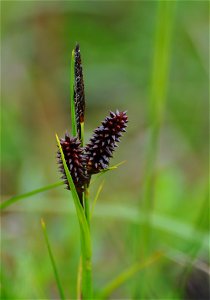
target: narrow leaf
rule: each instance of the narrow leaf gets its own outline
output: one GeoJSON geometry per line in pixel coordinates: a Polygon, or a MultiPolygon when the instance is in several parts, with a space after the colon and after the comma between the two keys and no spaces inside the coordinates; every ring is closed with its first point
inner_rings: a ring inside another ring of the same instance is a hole
{"type": "Polygon", "coordinates": [[[93,214],[96,203],[102,190],[104,185],[104,181],[100,184],[94,199],[93,202],[90,215],[90,219],[92,219],[93,214]]]}
{"type": "Polygon", "coordinates": [[[152,264],[158,260],[163,254],[159,252],[154,254],[153,255],[144,261],[139,263],[136,263],[121,273],[109,283],[107,285],[102,291],[100,294],[99,298],[101,299],[105,299],[107,298],[118,288],[131,278],[138,272],[152,264]]]}
{"type": "Polygon", "coordinates": [[[107,171],[116,169],[120,166],[126,162],[126,160],[125,160],[123,161],[122,161],[119,163],[109,167],[107,169],[100,171],[102,172],[106,172],[107,171]]]}
{"type": "MultiPolygon", "coordinates": [[[[83,238],[85,239],[85,245],[90,245],[90,234],[88,225],[84,212],[83,208],[80,202],[80,200],[75,187],[72,177],[68,169],[63,152],[58,136],[56,134],[56,138],[60,153],[61,153],[61,157],[66,175],[70,188],[73,198],[80,226],[83,234],[83,238]]],[[[91,255],[91,250],[92,249],[88,248],[88,255],[92,256],[91,255]]]]}
{"type": "Polygon", "coordinates": [[[45,223],[43,219],[41,219],[41,225],[43,233],[47,248],[50,260],[54,273],[55,278],[57,285],[60,296],[62,300],[65,300],[65,298],[63,290],[59,276],[56,266],[52,250],[50,244],[47,232],[45,223]]]}
{"type": "Polygon", "coordinates": [[[49,185],[43,187],[26,193],[16,196],[13,197],[5,201],[0,204],[0,210],[2,210],[8,207],[14,203],[15,203],[21,200],[35,195],[51,189],[55,188],[64,184],[63,182],[59,182],[49,185]]]}
{"type": "Polygon", "coordinates": [[[117,169],[118,167],[126,162],[126,160],[123,161],[115,165],[109,167],[103,170],[101,170],[99,174],[97,174],[95,178],[94,177],[94,181],[93,179],[90,184],[92,184],[100,177],[107,172],[110,171],[117,169]]]}

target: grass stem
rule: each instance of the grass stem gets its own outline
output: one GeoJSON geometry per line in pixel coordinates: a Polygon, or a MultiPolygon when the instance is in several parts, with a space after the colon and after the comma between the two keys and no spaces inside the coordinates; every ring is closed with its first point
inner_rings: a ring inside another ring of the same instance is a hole
{"type": "MultiPolygon", "coordinates": [[[[176,2],[158,0],[158,5],[155,39],[153,65],[151,83],[150,99],[149,104],[149,119],[151,127],[150,128],[149,140],[146,159],[145,179],[143,191],[142,201],[140,201],[140,211],[143,210],[148,221],[143,227],[138,226],[135,240],[136,246],[136,256],[143,258],[147,256],[150,250],[151,238],[151,227],[149,226],[150,222],[151,214],[154,208],[155,183],[156,179],[155,173],[157,156],[158,154],[159,138],[160,130],[163,119],[168,81],[171,43],[173,22],[175,11],[176,2]],[[141,236],[141,241],[139,242],[139,236],[141,236]]],[[[144,298],[146,275],[137,281],[141,282],[141,284],[135,287],[134,297],[144,298]]]]}
{"type": "Polygon", "coordinates": [[[78,300],[82,300],[82,258],[80,257],[78,269],[77,280],[77,298],[78,300]]]}

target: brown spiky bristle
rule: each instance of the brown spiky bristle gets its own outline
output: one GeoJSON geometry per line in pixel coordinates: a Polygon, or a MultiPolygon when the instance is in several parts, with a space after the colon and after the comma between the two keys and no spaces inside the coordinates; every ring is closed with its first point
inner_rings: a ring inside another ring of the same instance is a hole
{"type": "Polygon", "coordinates": [[[81,138],[81,126],[80,124],[84,122],[85,102],[84,86],[83,75],[82,65],[79,44],[77,44],[75,48],[75,64],[74,68],[75,76],[74,95],[75,107],[76,116],[77,128],[79,138],[81,138]]]}
{"type": "MultiPolygon", "coordinates": [[[[81,142],[76,138],[70,137],[68,133],[66,133],[64,139],[60,139],[60,143],[63,151],[66,163],[71,175],[76,188],[78,193],[82,193],[84,189],[84,185],[87,181],[88,177],[87,178],[86,167],[86,157],[83,153],[85,149],[81,147],[81,142]]],[[[62,178],[67,186],[67,189],[70,189],[68,182],[63,165],[60,151],[58,151],[57,154],[58,161],[59,165],[59,169],[62,174],[62,178]]]]}
{"type": "Polygon", "coordinates": [[[101,126],[95,129],[94,133],[86,147],[87,163],[87,170],[88,174],[95,174],[108,167],[110,158],[111,158],[113,152],[117,146],[117,142],[119,142],[123,132],[126,132],[125,128],[127,127],[128,118],[127,117],[126,112],[119,112],[118,110],[115,113],[110,111],[110,116],[106,117],[101,126]]]}

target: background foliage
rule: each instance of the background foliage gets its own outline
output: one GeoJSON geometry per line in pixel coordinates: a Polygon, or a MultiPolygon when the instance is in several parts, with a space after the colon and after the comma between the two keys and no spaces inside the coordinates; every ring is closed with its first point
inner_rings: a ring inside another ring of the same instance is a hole
{"type": "MultiPolygon", "coordinates": [[[[70,66],[71,52],[77,40],[80,44],[82,54],[87,103],[86,122],[86,141],[110,109],[128,110],[129,124],[128,130],[111,164],[126,160],[125,164],[115,170],[104,175],[105,184],[97,204],[92,226],[94,288],[98,290],[117,274],[136,261],[138,247],[147,236],[148,230],[144,225],[142,193],[145,183],[146,165],[150,125],[149,110],[158,2],[152,1],[2,1],[2,45],[1,49],[2,75],[2,162],[2,199],[6,200],[13,195],[23,193],[59,180],[56,162],[56,149],[55,132],[62,137],[66,129],[70,132],[70,66]]],[[[170,68],[163,124],[161,128],[154,180],[153,202],[151,206],[150,253],[161,250],[165,253],[162,258],[125,284],[113,294],[113,299],[144,296],[153,299],[182,299],[189,291],[188,287],[196,282],[203,293],[207,290],[208,238],[208,191],[207,187],[208,165],[208,33],[208,1],[177,1],[174,25],[171,33],[170,68]],[[186,269],[190,272],[184,287],[180,288],[184,273],[186,269]],[[136,287],[141,285],[141,291],[136,287]]],[[[76,294],[76,277],[79,254],[78,226],[70,193],[60,187],[14,205],[2,215],[2,274],[4,299],[56,299],[58,293],[41,231],[40,220],[42,216],[45,220],[65,293],[69,298],[76,294]]],[[[91,196],[96,192],[100,180],[91,186],[91,196]]],[[[139,260],[145,260],[144,255],[139,255],[139,260]]]]}

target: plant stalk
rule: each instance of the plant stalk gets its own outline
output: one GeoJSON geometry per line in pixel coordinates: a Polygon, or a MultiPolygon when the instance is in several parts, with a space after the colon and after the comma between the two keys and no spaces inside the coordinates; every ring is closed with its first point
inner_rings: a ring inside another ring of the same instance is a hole
{"type": "Polygon", "coordinates": [[[85,242],[85,239],[82,237],[83,233],[82,231],[81,233],[81,248],[82,274],[82,299],[87,300],[91,300],[92,298],[92,271],[91,252],[91,241],[89,238],[90,243],[88,246],[85,242]]]}
{"type": "MultiPolygon", "coordinates": [[[[81,243],[82,265],[82,299],[92,299],[92,261],[91,252],[89,253],[88,254],[85,248],[87,246],[89,250],[90,248],[91,250],[91,238],[89,240],[90,244],[90,245],[84,245],[83,243],[84,239],[81,239],[81,243]]],[[[87,186],[88,185],[85,185],[84,198],[84,209],[87,222],[89,230],[90,232],[90,220],[89,201],[89,190],[87,186]]],[[[90,233],[90,238],[91,236],[91,234],[90,233]]]]}

